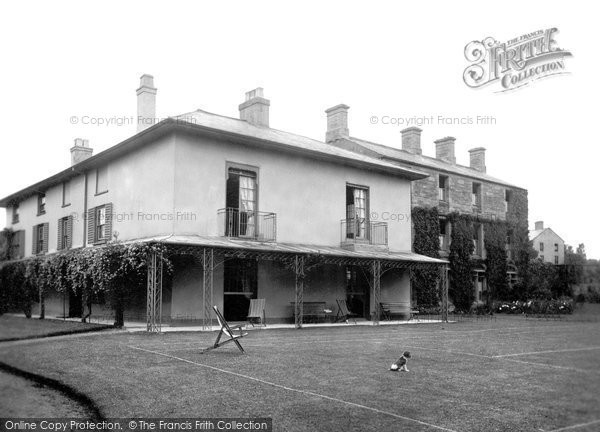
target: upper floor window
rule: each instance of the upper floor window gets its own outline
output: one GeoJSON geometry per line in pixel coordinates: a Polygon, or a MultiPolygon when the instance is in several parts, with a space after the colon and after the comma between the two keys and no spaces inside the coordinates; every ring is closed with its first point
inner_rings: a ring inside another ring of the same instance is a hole
{"type": "Polygon", "coordinates": [[[106,239],[106,206],[96,207],[96,215],[95,219],[96,223],[95,228],[95,241],[101,241],[106,239]]]}
{"type": "Polygon", "coordinates": [[[45,209],[46,203],[46,197],[45,193],[40,193],[38,196],[38,215],[41,215],[46,213],[46,207],[45,209]]]}
{"type": "Polygon", "coordinates": [[[108,169],[107,165],[96,169],[96,194],[104,193],[108,191],[108,169]]]}
{"type": "Polygon", "coordinates": [[[12,224],[15,224],[19,222],[19,204],[17,203],[15,203],[12,208],[12,224]]]}
{"type": "Polygon", "coordinates": [[[539,246],[539,250],[542,251],[544,251],[544,243],[542,242],[540,242],[539,246]]]}
{"type": "Polygon", "coordinates": [[[443,175],[439,175],[438,188],[438,196],[440,201],[444,201],[447,202],[448,200],[449,181],[448,177],[443,175]]]}
{"type": "Polygon", "coordinates": [[[243,169],[235,167],[230,167],[227,172],[226,191],[226,218],[225,222],[226,226],[226,235],[234,237],[254,237],[257,232],[257,201],[258,196],[257,183],[257,173],[250,169],[243,169]]]}
{"type": "Polygon", "coordinates": [[[37,255],[38,254],[42,254],[48,252],[48,231],[49,223],[42,223],[44,224],[39,224],[33,227],[33,248],[32,253],[37,255]]]}
{"type": "Polygon", "coordinates": [[[112,203],[108,203],[94,208],[88,209],[87,222],[87,236],[88,238],[87,243],[104,243],[110,240],[112,235],[112,220],[113,210],[112,203]]]}
{"type": "Polygon", "coordinates": [[[480,209],[481,207],[481,184],[479,183],[473,183],[472,186],[472,205],[480,209]]]}
{"type": "Polygon", "coordinates": [[[509,204],[511,203],[512,199],[512,191],[508,190],[505,190],[505,202],[504,200],[505,208],[505,212],[508,212],[509,210],[509,204]]]}
{"type": "Polygon", "coordinates": [[[368,222],[369,189],[365,187],[351,185],[347,185],[346,190],[346,238],[367,238],[368,236],[367,230],[368,222]]]}
{"type": "Polygon", "coordinates": [[[444,251],[448,250],[450,242],[450,222],[445,219],[440,219],[439,223],[440,229],[439,236],[440,250],[444,251]]]}
{"type": "Polygon", "coordinates": [[[58,240],[57,249],[60,250],[67,249],[71,248],[72,242],[72,216],[68,216],[62,218],[58,220],[58,240]]]}
{"type": "Polygon", "coordinates": [[[71,204],[71,185],[70,181],[64,181],[62,187],[62,207],[67,206],[71,204]]]}
{"type": "Polygon", "coordinates": [[[555,242],[554,247],[555,252],[559,252],[559,245],[560,244],[556,243],[555,242]]]}

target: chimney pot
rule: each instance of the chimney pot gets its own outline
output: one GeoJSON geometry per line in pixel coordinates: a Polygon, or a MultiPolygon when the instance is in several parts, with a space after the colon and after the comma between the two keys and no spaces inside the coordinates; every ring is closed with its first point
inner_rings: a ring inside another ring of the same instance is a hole
{"type": "Polygon", "coordinates": [[[478,147],[469,150],[470,156],[470,167],[481,172],[486,172],[485,158],[485,154],[486,150],[484,147],[478,147]]]}
{"type": "Polygon", "coordinates": [[[455,138],[449,136],[433,141],[436,145],[436,158],[449,163],[454,164],[456,163],[455,154],[455,138]]]}
{"type": "Polygon", "coordinates": [[[331,142],[343,138],[349,138],[348,119],[348,111],[350,107],[344,104],[340,104],[326,110],[327,117],[327,121],[326,142],[331,142]]]}
{"type": "Polygon", "coordinates": [[[269,113],[270,101],[263,96],[263,88],[259,87],[245,93],[245,102],[239,105],[240,119],[257,126],[269,127],[269,113]]]}
{"type": "Polygon", "coordinates": [[[421,134],[422,130],[417,127],[409,127],[401,130],[402,138],[402,149],[411,153],[422,155],[421,142],[421,134]]]}
{"type": "Polygon", "coordinates": [[[75,165],[91,157],[93,153],[93,149],[89,147],[89,140],[78,138],[74,138],[74,146],[70,149],[71,155],[71,166],[75,165]]]}
{"type": "Polygon", "coordinates": [[[143,131],[154,124],[156,120],[156,96],[157,90],[154,86],[153,76],[151,75],[145,74],[140,77],[140,87],[136,90],[137,98],[137,132],[143,131]]]}
{"type": "Polygon", "coordinates": [[[536,221],[535,224],[535,230],[543,230],[544,228],[544,222],[542,221],[536,221]]]}

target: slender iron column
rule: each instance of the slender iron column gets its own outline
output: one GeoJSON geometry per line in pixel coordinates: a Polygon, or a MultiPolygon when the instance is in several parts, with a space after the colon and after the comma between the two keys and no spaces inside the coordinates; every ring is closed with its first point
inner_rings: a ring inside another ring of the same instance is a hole
{"type": "Polygon", "coordinates": [[[374,301],[375,311],[373,318],[373,325],[379,325],[380,319],[380,310],[381,292],[381,288],[380,284],[381,280],[381,260],[372,260],[372,267],[371,271],[373,279],[372,288],[373,286],[373,297],[374,301]]]}
{"type": "Polygon", "coordinates": [[[212,316],[213,310],[212,311],[213,301],[213,284],[214,262],[214,251],[212,248],[208,249],[204,248],[202,257],[203,273],[203,316],[202,325],[203,329],[208,330],[212,329],[213,320],[212,316]]]}
{"type": "Polygon", "coordinates": [[[294,261],[295,283],[295,310],[294,314],[295,318],[295,329],[302,329],[303,319],[303,294],[304,288],[305,270],[304,268],[305,260],[304,256],[296,255],[294,261]]]}

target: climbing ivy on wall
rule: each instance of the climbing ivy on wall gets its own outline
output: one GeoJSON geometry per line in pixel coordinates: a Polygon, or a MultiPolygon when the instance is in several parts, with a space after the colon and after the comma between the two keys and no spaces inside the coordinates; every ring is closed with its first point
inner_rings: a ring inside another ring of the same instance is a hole
{"type": "Polygon", "coordinates": [[[489,294],[488,298],[492,300],[505,300],[510,298],[507,280],[507,255],[506,251],[507,225],[505,222],[495,221],[489,221],[484,223],[484,243],[486,251],[486,275],[489,294]]]}
{"type": "MultiPolygon", "coordinates": [[[[41,298],[43,306],[43,297],[48,291],[65,292],[72,292],[83,296],[84,304],[88,304],[100,293],[104,294],[115,311],[115,325],[123,326],[123,311],[139,293],[145,289],[146,283],[147,261],[150,251],[164,252],[164,247],[160,245],[150,245],[143,243],[126,244],[113,243],[102,247],[79,249],[50,255],[0,263],[0,313],[13,309],[23,311],[27,317],[31,317],[32,305],[41,298]]],[[[171,274],[172,266],[170,260],[163,258],[166,275],[171,274]]]]}
{"type": "Polygon", "coordinates": [[[449,259],[450,263],[450,281],[449,294],[457,310],[468,311],[475,299],[472,278],[472,272],[474,265],[471,256],[474,250],[472,224],[470,216],[453,213],[448,216],[452,224],[450,251],[449,259]]]}
{"type": "Polygon", "coordinates": [[[0,262],[8,260],[11,258],[11,248],[13,236],[14,234],[12,230],[8,228],[3,229],[5,230],[0,231],[0,262]]]}
{"type": "MultiPolygon", "coordinates": [[[[437,208],[428,208],[416,207],[412,209],[413,232],[413,252],[435,258],[439,258],[439,216],[437,208]]],[[[412,288],[416,294],[417,302],[418,306],[437,306],[439,302],[438,281],[439,271],[435,269],[418,269],[411,272],[411,280],[412,288]]]]}

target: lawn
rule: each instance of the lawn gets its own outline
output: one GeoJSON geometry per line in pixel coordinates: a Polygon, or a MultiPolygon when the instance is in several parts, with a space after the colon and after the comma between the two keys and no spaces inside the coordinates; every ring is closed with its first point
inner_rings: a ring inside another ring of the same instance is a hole
{"type": "Polygon", "coordinates": [[[0,318],[0,342],[21,339],[28,339],[60,335],[83,332],[95,331],[111,327],[106,325],[90,324],[71,321],[28,319],[24,317],[11,315],[2,315],[0,318]]]}
{"type": "Polygon", "coordinates": [[[169,333],[158,335],[125,333],[89,335],[83,338],[41,340],[25,344],[0,346],[0,361],[62,381],[91,397],[107,417],[272,417],[274,430],[283,431],[554,431],[558,430],[597,431],[600,427],[600,322],[526,320],[522,317],[501,317],[494,321],[370,327],[349,325],[343,328],[252,331],[242,342],[248,354],[243,355],[231,344],[205,354],[199,351],[212,343],[215,333],[169,333]],[[405,350],[411,350],[410,373],[388,372],[389,365],[405,350]]]}

